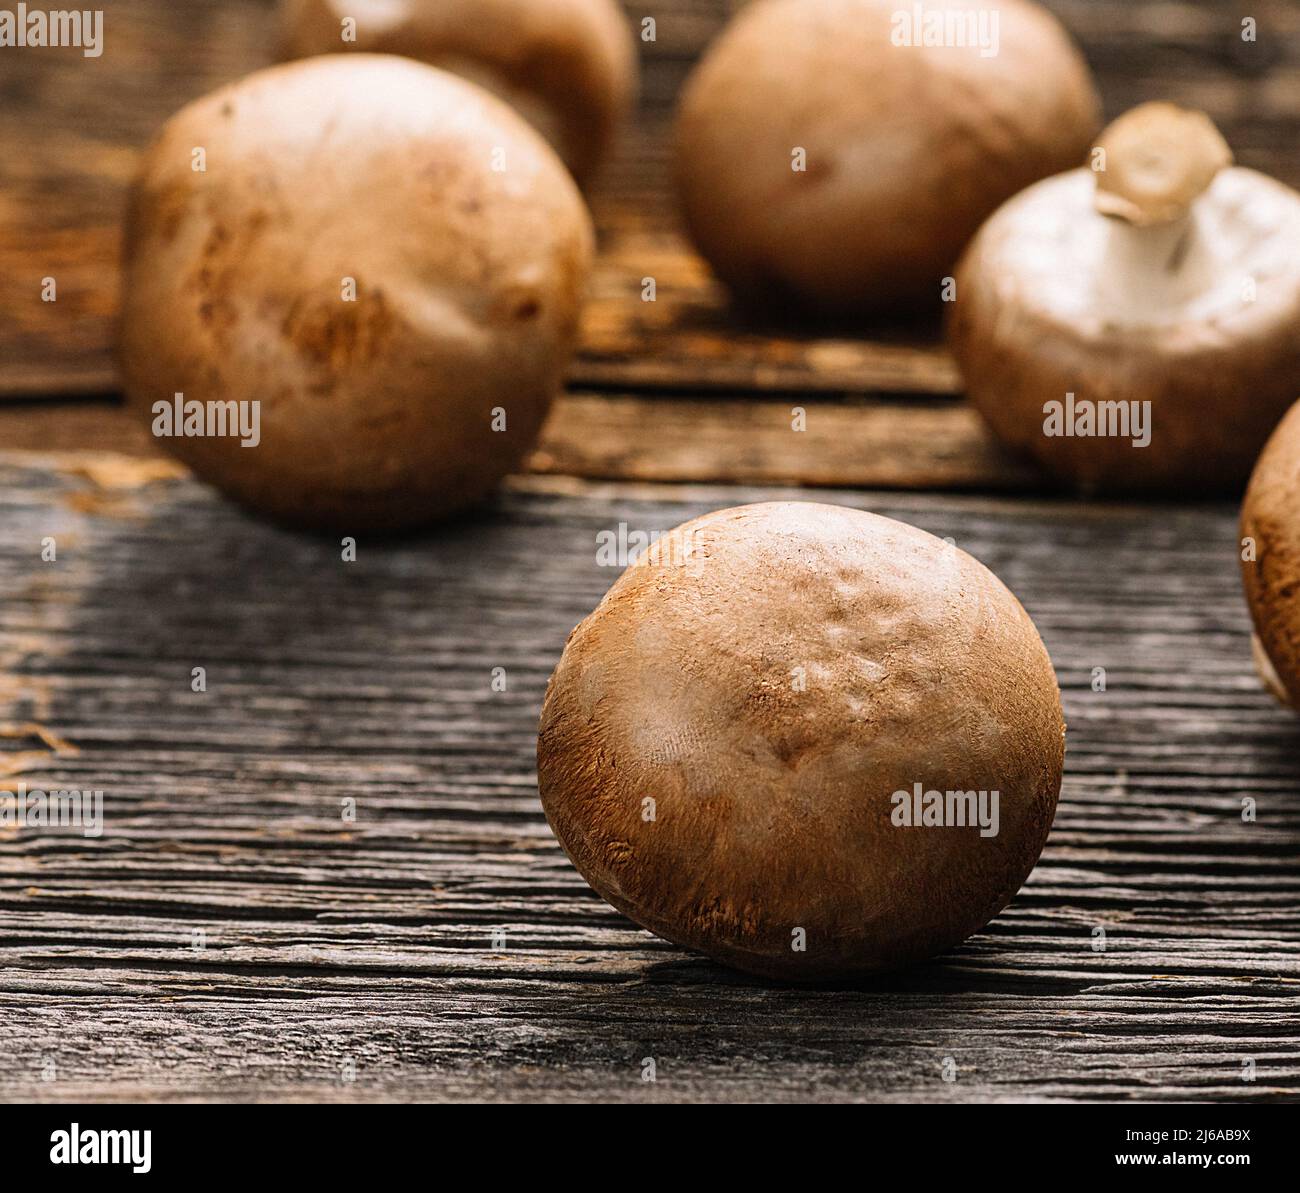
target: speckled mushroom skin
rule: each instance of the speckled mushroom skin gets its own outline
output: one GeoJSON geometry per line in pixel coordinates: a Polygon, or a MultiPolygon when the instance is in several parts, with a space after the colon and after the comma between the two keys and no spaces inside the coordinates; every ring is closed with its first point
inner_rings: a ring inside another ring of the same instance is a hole
{"type": "Polygon", "coordinates": [[[457,77],[403,58],[366,55],[319,58],[262,70],[183,109],[169,121],[146,157],[129,205],[120,354],[129,402],[148,420],[158,400],[260,400],[261,444],[248,449],[235,437],[160,440],[202,477],[251,508],[292,523],[341,530],[405,528],[456,512],[485,497],[533,444],[571,355],[595,237],[577,187],[547,144],[504,103],[457,77]],[[206,172],[190,168],[195,146],[206,149],[206,172]],[[355,279],[356,301],[342,301],[346,278],[355,279]],[[493,410],[504,408],[506,430],[493,430],[493,410]],[[505,170],[492,168],[498,148],[505,170]]]}
{"type": "MultiPolygon", "coordinates": [[[[979,225],[1004,199],[1038,179],[1082,163],[1100,121],[1100,109],[1086,64],[1053,15],[1023,0],[1004,0],[993,7],[999,17],[999,53],[981,58],[978,48],[891,45],[895,14],[912,8],[892,0],[758,0],[738,13],[695,70],[682,97],[676,130],[676,175],[687,225],[698,248],[743,305],[772,306],[787,303],[847,316],[940,303],[942,281],[979,225]],[[807,171],[792,170],[792,150],[807,152],[807,171]]],[[[942,10],[991,7],[959,0],[942,10]]]]}
{"type": "Polygon", "coordinates": [[[282,29],[286,57],[301,57],[343,51],[402,54],[463,75],[506,100],[541,131],[580,180],[589,177],[608,149],[635,96],[637,81],[636,57],[626,17],[615,0],[407,0],[282,0],[282,29]],[[342,21],[349,16],[356,21],[356,41],[342,41],[342,21]]]}
{"type": "Polygon", "coordinates": [[[539,792],[550,824],[581,874],[614,906],[653,932],[746,971],[794,981],[824,980],[890,969],[937,954],[980,929],[1010,901],[1036,862],[1051,826],[1063,771],[1064,727],[1054,670],[1031,620],[1012,594],[974,558],[920,530],[872,514],[814,503],[770,503],[722,510],[677,527],[623,574],[593,613],[572,632],[546,693],[538,743],[539,792]],[[994,838],[969,827],[897,827],[890,796],[919,782],[928,790],[999,790],[1001,829],[994,838]],[[806,930],[807,951],[791,949],[798,928],[806,930]]]}
{"type": "Polygon", "coordinates": [[[1258,643],[1270,664],[1260,667],[1267,684],[1281,700],[1300,711],[1300,404],[1295,404],[1274,432],[1258,462],[1244,499],[1241,534],[1255,542],[1255,559],[1241,561],[1244,584],[1258,643]]]}
{"type": "Polygon", "coordinates": [[[1094,174],[1086,167],[1043,181],[1007,202],[982,228],[960,263],[947,335],[971,401],[1002,442],[1036,459],[1055,481],[1086,493],[1204,495],[1241,493],[1259,451],[1300,388],[1300,195],[1265,175],[1243,168],[1224,169],[1212,185],[1197,217],[1211,257],[1221,258],[1221,273],[1204,299],[1177,309],[1153,296],[1144,303],[1135,286],[1130,312],[1112,311],[1094,297],[1109,220],[1093,211],[1094,174]],[[1044,402],[1063,400],[1067,391],[1091,402],[1150,401],[1152,441],[1143,448],[1122,437],[1075,438],[1044,435],[1044,402]],[[1240,228],[1259,224],[1255,261],[1224,247],[1213,248],[1220,226],[1240,228]],[[1255,297],[1242,301],[1242,285],[1253,280],[1255,297]]]}

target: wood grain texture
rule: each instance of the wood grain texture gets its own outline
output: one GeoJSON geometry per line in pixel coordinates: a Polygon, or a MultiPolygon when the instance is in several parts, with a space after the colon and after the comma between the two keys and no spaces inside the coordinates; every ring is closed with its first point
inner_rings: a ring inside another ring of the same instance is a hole
{"type": "MultiPolygon", "coordinates": [[[[0,395],[106,392],[116,384],[111,349],[117,300],[118,231],[124,193],[141,150],[164,119],[189,99],[272,61],[276,53],[271,0],[139,0],[107,11],[105,53],[89,61],[73,50],[7,52],[0,90],[0,395]],[[39,300],[44,277],[58,280],[58,303],[39,300]]],[[[954,394],[958,378],[932,327],[852,327],[832,335],[743,325],[677,229],[668,179],[668,129],[674,99],[692,60],[738,4],[722,0],[628,0],[632,15],[657,19],[657,41],[642,44],[644,101],[592,200],[603,246],[574,378],[579,385],[622,388],[819,390],[829,392],[954,394]],[[645,276],[659,283],[656,303],[640,301],[645,276]]],[[[1286,0],[1160,0],[1050,0],[1091,58],[1111,115],[1145,99],[1163,98],[1205,108],[1220,124],[1243,162],[1300,186],[1300,12],[1286,0]],[[1258,22],[1257,40],[1242,41],[1241,20],[1258,22]]]]}
{"type": "MultiPolygon", "coordinates": [[[[782,399],[749,395],[724,401],[675,396],[642,396],[581,392],[561,395],[525,468],[534,472],[594,479],[675,482],[793,483],[811,485],[1025,492],[1043,488],[1044,480],[1032,467],[1005,454],[968,406],[940,401],[829,401],[792,395],[782,399]],[[804,430],[793,430],[799,410],[804,430]]],[[[164,453],[145,425],[114,401],[0,403],[0,443],[7,449],[46,454],[106,452],[161,459],[164,453]]]]}
{"type": "Polygon", "coordinates": [[[782,400],[751,396],[725,401],[660,396],[642,397],[579,393],[562,397],[543,431],[541,444],[527,462],[531,471],[595,479],[668,482],[780,483],[811,486],[1028,492],[1045,488],[1045,478],[1029,464],[1010,457],[994,440],[970,406],[943,401],[816,401],[795,394],[782,400]]]}
{"type": "Polygon", "coordinates": [[[274,531],[241,515],[192,482],[139,471],[44,467],[16,454],[0,459],[0,718],[7,783],[104,789],[106,828],[102,838],[28,829],[0,835],[0,1008],[17,1024],[0,1056],[0,1098],[186,1098],[734,1100],[1295,1099],[1300,1095],[1300,721],[1274,706],[1251,673],[1232,508],[1091,506],[922,495],[832,494],[953,538],[1006,579],[1036,619],[1058,668],[1070,728],[1063,798],[1044,858],[1018,898],[986,931],[935,963],[855,988],[783,989],[741,977],[654,939],[607,908],[573,871],[546,827],[535,795],[534,733],[542,689],[570,628],[595,605],[616,574],[596,564],[596,533],[619,525],[659,531],[710,508],[778,495],[770,490],[588,484],[558,477],[522,480],[479,517],[408,542],[360,542],[357,563],[342,564],[336,543],[274,531]],[[208,692],[190,691],[192,667],[207,667],[208,692]],[[57,538],[58,562],[39,561],[44,536],[57,538]]]}

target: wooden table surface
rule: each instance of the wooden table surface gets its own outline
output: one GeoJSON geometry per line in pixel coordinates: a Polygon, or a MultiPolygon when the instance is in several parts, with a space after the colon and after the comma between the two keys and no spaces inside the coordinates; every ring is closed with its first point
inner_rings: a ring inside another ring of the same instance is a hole
{"type": "MultiPolygon", "coordinates": [[[[21,1026],[0,1050],[0,1098],[797,1100],[1208,1099],[1263,1101],[1300,1099],[1300,721],[1276,707],[1254,678],[1237,568],[1236,510],[1225,504],[1089,505],[1049,495],[1040,477],[988,441],[932,328],[862,328],[823,334],[742,325],[678,233],[664,180],[670,100],[690,59],[726,15],[723,0],[629,5],[659,18],[660,41],[645,50],[645,105],[593,201],[603,248],[574,377],[524,475],[477,517],[399,543],[362,542],[354,564],[331,541],[288,534],[242,515],[171,464],[115,404],[111,349],[118,209],[140,145],[172,107],[268,58],[268,6],[259,0],[144,1],[108,16],[109,47],[91,87],[72,58],[7,57],[0,95],[0,423],[0,786],[103,788],[105,833],[0,830],[0,1007],[21,1026]],[[1067,770],[1057,821],[1042,860],[1015,902],[982,933],[930,965],[849,988],[787,989],[732,973],[654,938],[608,908],[567,864],[538,807],[533,754],[540,696],[567,634],[615,577],[596,562],[596,533],[619,526],[660,531],[707,509],[790,494],[873,509],[953,538],[1007,581],[1037,621],[1058,669],[1069,724],[1067,770]],[[68,280],[57,305],[31,297],[48,273],[68,280]],[[645,275],[658,278],[659,302],[638,301],[645,275]],[[793,405],[808,409],[808,432],[789,432],[793,405]],[[191,691],[192,668],[206,668],[207,692],[191,691]]],[[[1294,5],[1058,0],[1099,73],[1109,113],[1161,95],[1211,109],[1244,160],[1300,186],[1300,17],[1294,5]],[[1243,49],[1240,16],[1257,17],[1261,41],[1243,49]]]]}
{"type": "Polygon", "coordinates": [[[838,492],[831,499],[905,519],[955,541],[998,572],[1034,615],[1058,668],[1069,723],[1067,777],[1050,844],[1025,889],[989,929],[938,962],[854,989],[786,990],[727,972],[635,928],[588,890],[550,835],[535,796],[534,745],[539,699],[568,631],[597,601],[616,573],[597,564],[596,533],[619,524],[660,531],[712,507],[775,496],[774,491],[523,480],[480,518],[398,545],[362,543],[356,563],[343,563],[336,543],[279,532],[237,513],[190,479],[162,479],[144,464],[99,476],[72,460],[0,468],[0,648],[16,774],[33,786],[104,789],[106,832],[96,841],[71,833],[10,834],[0,845],[0,1008],[25,1023],[5,1047],[4,1092],[19,1096],[791,1098],[1276,1098],[1300,1088],[1295,1009],[1300,983],[1300,722],[1273,705],[1252,674],[1230,508],[1111,508],[966,497],[838,492]],[[37,560],[46,535],[60,543],[56,565],[37,560]],[[190,691],[193,667],[206,668],[207,692],[190,691]],[[654,1057],[658,1081],[642,1082],[643,1058],[654,1057]]]}

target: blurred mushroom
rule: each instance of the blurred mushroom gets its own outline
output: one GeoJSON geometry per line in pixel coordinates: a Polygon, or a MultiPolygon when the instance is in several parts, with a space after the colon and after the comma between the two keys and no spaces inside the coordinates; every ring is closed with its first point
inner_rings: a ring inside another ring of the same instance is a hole
{"type": "Polygon", "coordinates": [[[475,82],[509,102],[545,136],[580,181],[588,178],[609,149],[615,132],[630,107],[636,91],[637,63],[625,15],[616,0],[282,0],[282,24],[286,55],[296,58],[344,50],[401,54],[451,71],[475,82]]]}
{"type": "Polygon", "coordinates": [[[1264,175],[1231,165],[1229,148],[1206,116],[1157,102],[1134,109],[1106,129],[1094,154],[1094,169],[1082,168],[1043,181],[1007,202],[983,227],[960,264],[949,337],[972,402],[1004,443],[1036,457],[1052,476],[1094,492],[1239,492],[1265,439],[1300,390],[1300,194],[1264,175]]]}
{"type": "Polygon", "coordinates": [[[127,397],[185,463],[240,502],[285,521],[345,530],[406,527],[455,512],[485,497],[531,448],[570,359],[594,240],[590,218],[573,180],[548,145],[509,107],[470,82],[394,55],[325,56],[260,71],[187,106],[170,120],[148,152],[129,204],[120,350],[127,397]],[[252,411],[258,418],[253,434],[231,434],[231,423],[252,411]],[[196,412],[194,430],[168,411],[177,400],[196,412]]]}
{"type": "Polygon", "coordinates": [[[998,204],[1030,183],[1082,162],[1100,123],[1099,106],[1087,66],[1053,15],[1027,0],[1004,0],[994,8],[958,0],[933,13],[946,21],[947,44],[935,44],[925,27],[912,27],[913,7],[890,0],[758,0],[736,16],[694,70],[681,100],[676,137],[676,174],[687,225],[701,253],[744,305],[770,306],[785,302],[850,316],[940,302],[942,284],[970,237],[998,204]]]}

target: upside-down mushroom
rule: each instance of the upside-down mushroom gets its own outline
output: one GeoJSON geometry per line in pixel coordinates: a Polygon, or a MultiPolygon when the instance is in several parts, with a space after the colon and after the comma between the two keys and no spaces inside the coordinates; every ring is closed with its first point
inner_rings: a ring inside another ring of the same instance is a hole
{"type": "Polygon", "coordinates": [[[949,338],[970,398],[1000,440],[1036,458],[1052,477],[1087,492],[1239,493],[1265,440],[1300,390],[1300,194],[1261,173],[1233,166],[1229,148],[1207,117],[1162,102],[1127,112],[1104,131],[1089,166],[1045,180],[1009,201],[982,228],[959,266],[949,338]]]}

